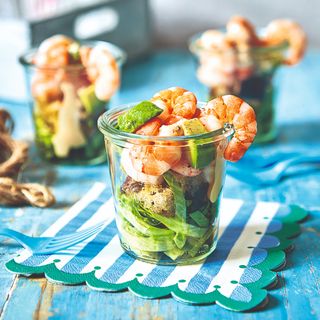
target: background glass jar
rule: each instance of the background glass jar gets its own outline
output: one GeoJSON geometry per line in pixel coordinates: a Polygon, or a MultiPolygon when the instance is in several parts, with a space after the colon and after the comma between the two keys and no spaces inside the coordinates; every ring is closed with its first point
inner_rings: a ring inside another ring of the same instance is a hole
{"type": "Polygon", "coordinates": [[[275,116],[275,103],[277,95],[276,88],[273,83],[275,73],[279,66],[283,64],[284,59],[288,47],[285,43],[281,45],[268,47],[252,47],[254,48],[243,47],[236,49],[230,48],[226,50],[209,50],[201,47],[198,40],[202,34],[198,34],[191,38],[189,47],[192,53],[196,56],[198,64],[197,75],[199,81],[206,85],[209,90],[208,98],[211,99],[221,95],[232,94],[240,97],[250,104],[256,112],[258,131],[254,142],[261,143],[272,141],[276,137],[275,116]]]}
{"type": "MultiPolygon", "coordinates": [[[[104,135],[109,162],[109,170],[112,184],[118,231],[122,247],[131,255],[141,260],[159,264],[189,264],[203,259],[213,252],[217,244],[220,202],[225,173],[225,161],[222,155],[234,128],[229,127],[201,135],[173,137],[144,136],[122,132],[116,129],[117,119],[119,115],[137,103],[113,109],[107,112],[99,118],[98,127],[104,135]],[[140,162],[143,157],[147,162],[150,170],[161,170],[160,165],[154,158],[155,152],[164,156],[183,158],[179,167],[166,168],[163,174],[153,175],[140,172],[140,162]]],[[[199,103],[199,107],[204,105],[199,103]]]]}
{"type": "MultiPolygon", "coordinates": [[[[97,164],[105,161],[104,142],[96,126],[98,117],[106,110],[109,101],[101,101],[96,97],[94,84],[88,80],[86,69],[80,64],[75,64],[64,67],[39,67],[34,64],[33,59],[37,49],[33,49],[20,57],[19,61],[24,67],[28,92],[28,103],[32,111],[35,133],[35,140],[40,157],[53,163],[74,164],[97,164]]],[[[125,54],[121,49],[110,43],[98,41],[80,43],[90,47],[101,46],[106,47],[115,59],[120,69],[125,60],[125,54]]]]}

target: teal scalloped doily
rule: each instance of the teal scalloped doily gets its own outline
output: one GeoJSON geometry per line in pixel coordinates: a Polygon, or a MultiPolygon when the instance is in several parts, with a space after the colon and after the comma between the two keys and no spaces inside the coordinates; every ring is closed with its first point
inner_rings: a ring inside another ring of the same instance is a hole
{"type": "Polygon", "coordinates": [[[94,224],[108,217],[108,224],[99,234],[76,246],[52,255],[31,255],[25,250],[6,264],[6,268],[12,272],[24,275],[44,274],[50,281],[66,284],[86,284],[93,289],[105,291],[118,291],[126,289],[143,298],[158,298],[170,295],[177,300],[192,304],[208,304],[215,303],[225,308],[237,311],[245,311],[263,304],[267,297],[267,287],[276,281],[277,275],[275,271],[285,265],[285,250],[292,246],[292,238],[300,233],[299,222],[306,218],[308,212],[297,206],[286,206],[273,202],[248,203],[235,199],[226,199],[222,200],[219,241],[216,250],[205,262],[188,266],[159,266],[139,261],[124,253],[120,245],[113,216],[113,205],[111,200],[106,201],[110,196],[110,191],[101,184],[96,184],[85,196],[43,234],[44,236],[63,235],[94,224]]]}

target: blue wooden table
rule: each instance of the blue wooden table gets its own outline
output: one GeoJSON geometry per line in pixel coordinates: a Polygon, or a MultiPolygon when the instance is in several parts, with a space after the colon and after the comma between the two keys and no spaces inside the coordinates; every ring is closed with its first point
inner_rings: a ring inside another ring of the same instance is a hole
{"type": "MultiPolygon", "coordinates": [[[[17,250],[17,246],[8,241],[0,243],[0,317],[4,319],[140,319],[250,319],[320,319],[320,171],[293,176],[280,182],[277,186],[262,188],[254,188],[227,176],[224,194],[228,197],[235,197],[245,199],[268,200],[297,204],[310,210],[310,219],[303,224],[303,234],[296,240],[295,250],[287,256],[287,267],[280,272],[278,285],[271,289],[269,303],[263,310],[241,314],[228,311],[216,305],[206,306],[192,306],[179,303],[170,298],[159,300],[144,300],[135,296],[129,292],[115,293],[94,292],[85,286],[68,286],[54,285],[42,278],[28,278],[16,276],[7,272],[4,267],[5,262],[9,260],[17,250]]],[[[297,67],[280,70],[276,81],[281,88],[277,103],[278,115],[279,139],[271,146],[278,149],[291,148],[305,150],[314,149],[320,150],[320,53],[309,53],[304,61],[297,67]]],[[[0,208],[0,217],[2,225],[35,235],[39,235],[90,188],[95,181],[107,181],[107,165],[91,167],[58,167],[39,162],[33,153],[23,175],[24,180],[45,183],[51,186],[57,198],[57,204],[51,209],[20,208],[16,209],[0,208]]],[[[163,88],[174,86],[183,86],[194,92],[204,100],[206,92],[196,79],[193,58],[185,51],[171,51],[156,54],[145,60],[126,67],[123,73],[123,84],[120,92],[111,105],[149,98],[151,94],[163,88]]],[[[0,99],[0,103],[11,111],[17,123],[15,137],[32,140],[32,129],[29,111],[23,103],[0,99]]]]}

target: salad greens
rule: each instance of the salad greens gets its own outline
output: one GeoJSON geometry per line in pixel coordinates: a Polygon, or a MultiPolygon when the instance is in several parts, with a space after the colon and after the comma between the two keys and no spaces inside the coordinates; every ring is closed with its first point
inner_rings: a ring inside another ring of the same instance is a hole
{"type": "Polygon", "coordinates": [[[144,207],[143,202],[136,199],[133,193],[126,193],[122,187],[117,193],[117,197],[118,203],[117,210],[119,221],[119,227],[121,240],[126,248],[130,248],[133,252],[146,259],[159,260],[164,255],[171,260],[174,261],[180,258],[186,259],[189,257],[193,258],[197,256],[202,255],[209,251],[216,236],[216,230],[212,225],[216,219],[216,205],[207,200],[201,203],[201,207],[194,211],[189,211],[193,206],[193,201],[198,202],[198,199],[186,199],[191,195],[186,191],[186,187],[182,182],[183,180],[178,178],[176,173],[169,171],[163,175],[165,183],[173,193],[175,208],[175,216],[166,216],[155,212],[150,208],[144,207]],[[157,258],[154,254],[158,254],[157,258]]]}
{"type": "Polygon", "coordinates": [[[95,86],[93,85],[89,85],[91,86],[80,88],[77,92],[80,100],[83,106],[88,114],[92,114],[97,111],[95,110],[100,110],[104,107],[106,103],[105,102],[98,99],[95,94],[95,86]]]}
{"type": "Polygon", "coordinates": [[[171,189],[173,193],[176,211],[176,216],[182,220],[180,221],[186,221],[186,211],[187,207],[186,206],[186,202],[181,184],[179,181],[175,180],[174,175],[169,171],[163,175],[163,177],[168,185],[171,189]]]}
{"type": "Polygon", "coordinates": [[[199,210],[196,211],[190,214],[190,216],[195,222],[198,226],[203,227],[208,227],[209,223],[210,223],[207,217],[199,210]]]}

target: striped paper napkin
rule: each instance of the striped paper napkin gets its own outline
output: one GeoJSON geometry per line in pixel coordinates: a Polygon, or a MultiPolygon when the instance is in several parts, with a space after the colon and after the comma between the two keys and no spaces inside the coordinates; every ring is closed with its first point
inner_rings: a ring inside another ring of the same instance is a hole
{"type": "Polygon", "coordinates": [[[20,274],[44,274],[49,280],[69,284],[85,283],[93,289],[108,291],[119,291],[127,288],[137,295],[147,298],[157,298],[169,295],[180,301],[196,304],[216,303],[226,308],[237,311],[248,310],[266,302],[267,292],[264,288],[276,280],[276,273],[271,271],[285,264],[285,255],[284,250],[292,244],[291,238],[299,233],[299,222],[306,217],[307,213],[297,206],[287,206],[274,202],[246,202],[239,199],[223,199],[221,206],[219,240],[215,252],[202,263],[184,266],[162,266],[139,261],[126,254],[120,245],[114,218],[114,210],[109,188],[97,182],[86,195],[73,206],[45,232],[43,236],[63,235],[90,227],[103,220],[107,220],[106,226],[100,233],[73,247],[52,255],[31,255],[27,250],[23,251],[6,265],[8,270],[20,274]]]}

